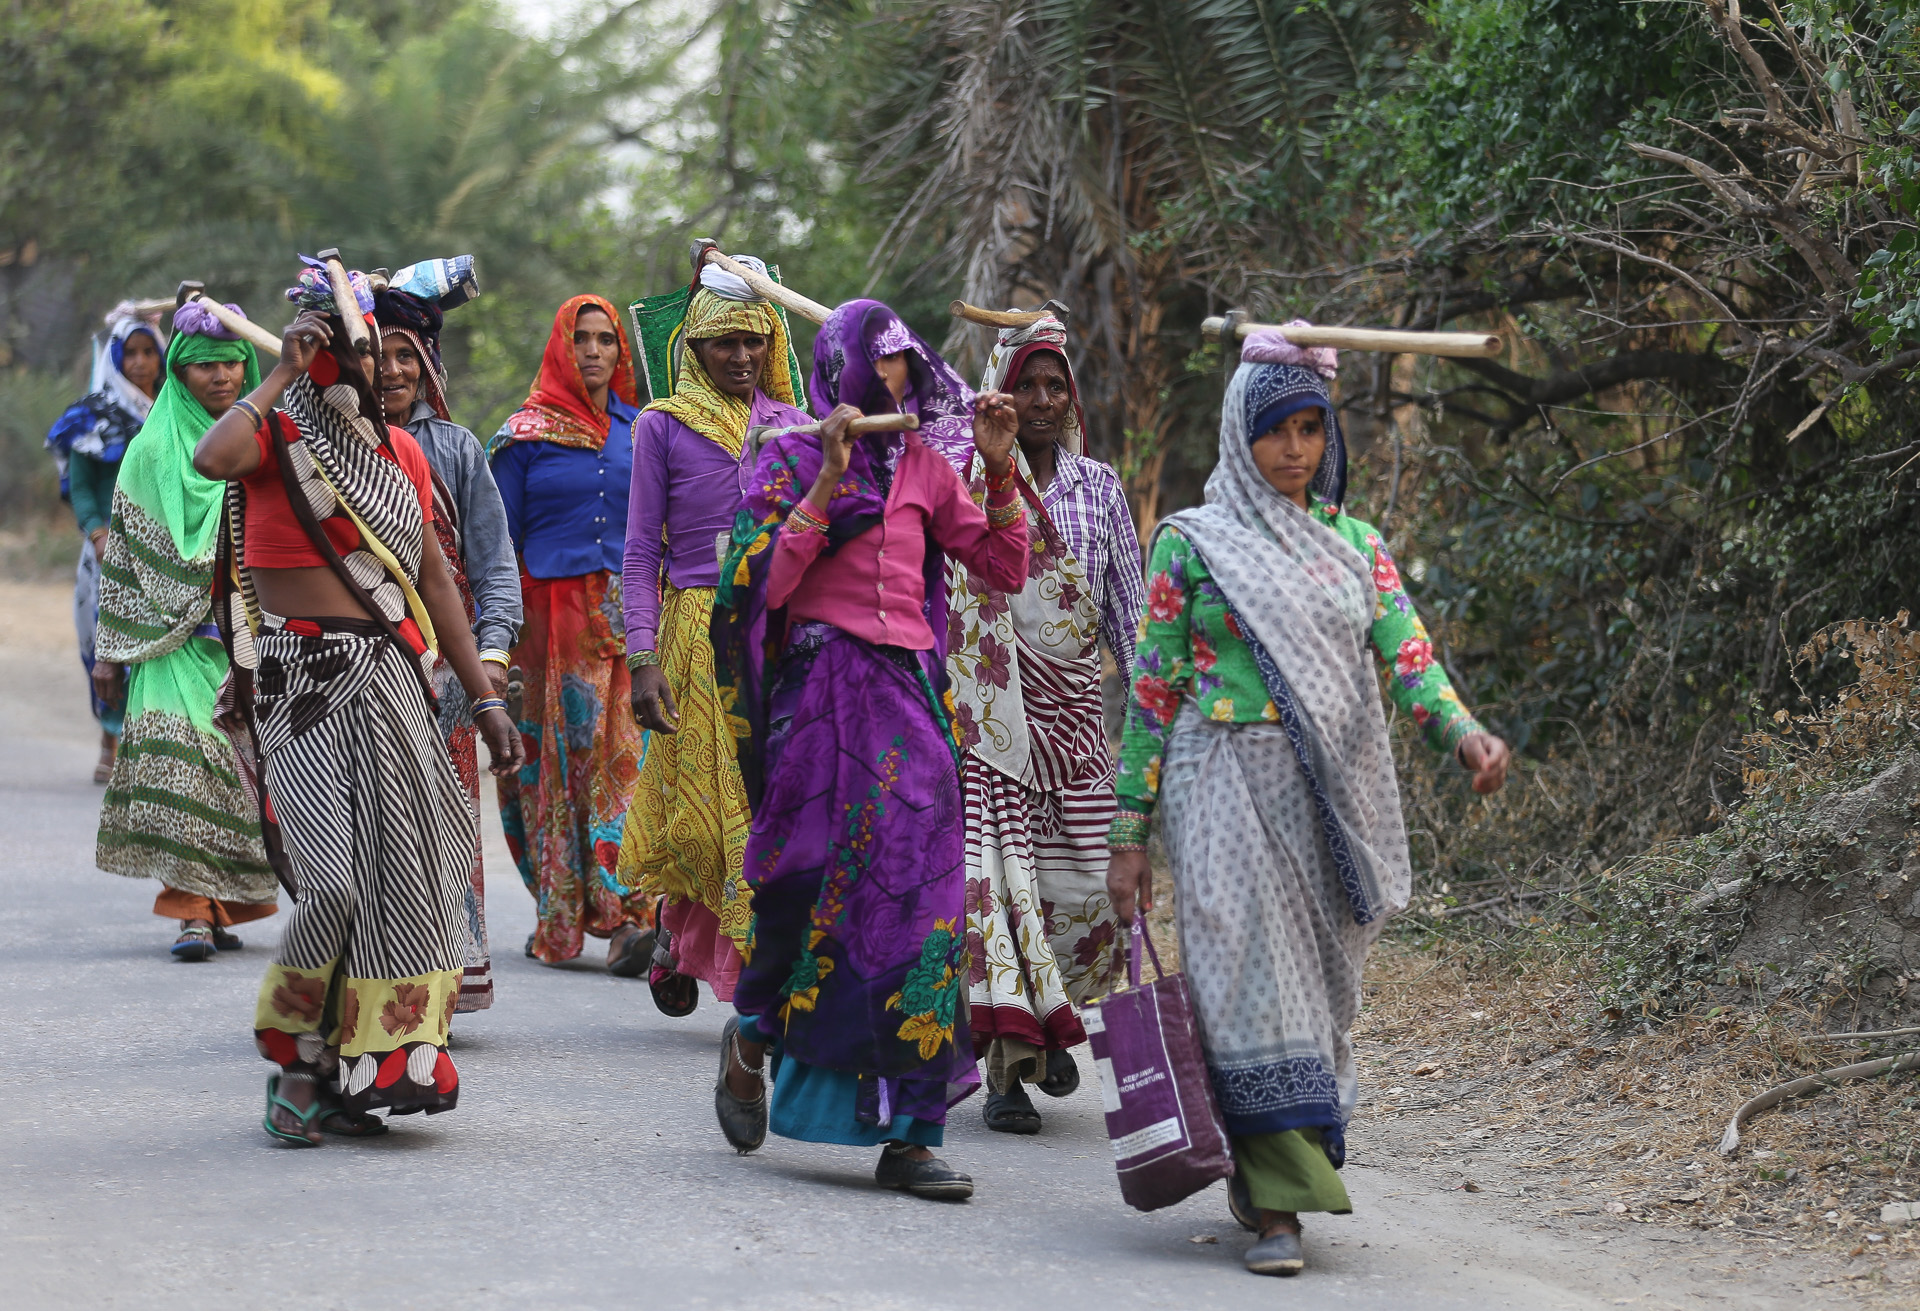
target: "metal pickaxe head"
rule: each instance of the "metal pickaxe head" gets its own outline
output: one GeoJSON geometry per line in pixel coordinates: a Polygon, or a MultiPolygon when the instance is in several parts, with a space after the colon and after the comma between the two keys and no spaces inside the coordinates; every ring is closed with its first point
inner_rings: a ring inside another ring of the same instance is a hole
{"type": "Polygon", "coordinates": [[[188,280],[182,280],[178,286],[176,294],[176,309],[182,307],[191,299],[205,294],[205,285],[204,281],[188,280]]]}

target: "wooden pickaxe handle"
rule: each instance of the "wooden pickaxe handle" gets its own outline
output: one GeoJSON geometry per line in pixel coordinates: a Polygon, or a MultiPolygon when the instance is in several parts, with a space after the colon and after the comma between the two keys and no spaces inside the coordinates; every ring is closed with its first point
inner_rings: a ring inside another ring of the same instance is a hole
{"type": "Polygon", "coordinates": [[[231,332],[277,358],[281,353],[281,340],[259,325],[234,313],[223,304],[205,295],[204,283],[196,281],[182,281],[177,292],[175,304],[181,306],[191,301],[198,303],[231,332]]]}
{"type": "MultiPolygon", "coordinates": [[[[911,414],[892,413],[860,416],[849,421],[848,431],[856,436],[874,432],[915,431],[920,427],[918,416],[911,414]]],[[[822,420],[782,430],[790,434],[818,434],[822,427],[822,420]]]]}
{"type": "MultiPolygon", "coordinates": [[[[1480,333],[1422,332],[1379,329],[1314,326],[1301,327],[1240,321],[1234,325],[1236,336],[1243,338],[1256,331],[1273,331],[1295,346],[1327,346],[1349,350],[1464,358],[1491,358],[1503,353],[1503,340],[1498,334],[1480,333]]],[[[1204,319],[1201,326],[1202,335],[1218,338],[1225,332],[1228,319],[1218,316],[1204,319]]]]}
{"type": "Polygon", "coordinates": [[[316,257],[324,263],[333,295],[336,311],[343,321],[349,342],[359,354],[372,354],[372,340],[358,306],[348,273],[337,247],[319,251],[316,257]]]}
{"type": "Polygon", "coordinates": [[[709,262],[741,279],[757,294],[817,323],[824,323],[830,313],[830,309],[735,261],[719,250],[717,242],[702,238],[693,242],[693,257],[696,271],[709,262]]]}
{"type": "Polygon", "coordinates": [[[949,310],[951,315],[979,325],[997,328],[1015,328],[1028,326],[1041,320],[1058,316],[1051,310],[1045,309],[1034,311],[1000,311],[981,308],[960,300],[950,302],[949,310]]]}

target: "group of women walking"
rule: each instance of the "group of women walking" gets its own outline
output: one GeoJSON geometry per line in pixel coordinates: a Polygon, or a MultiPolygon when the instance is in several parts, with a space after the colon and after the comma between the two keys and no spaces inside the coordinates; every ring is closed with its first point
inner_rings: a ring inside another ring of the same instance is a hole
{"type": "Polygon", "coordinates": [[[1023,1135],[1043,1127],[1028,1088],[1063,1097],[1078,1085],[1079,1008],[1114,987],[1121,926],[1151,903],[1148,832],[1161,827],[1204,1047],[1237,1162],[1232,1208],[1259,1236],[1246,1263],[1264,1274],[1300,1269],[1299,1212],[1350,1209],[1337,1172],[1357,1092],[1350,1037],[1366,950],[1409,893],[1410,870],[1371,646],[1396,704],[1492,791],[1508,757],[1453,693],[1377,532],[1343,513],[1346,467],[1326,353],[1252,337],[1228,388],[1207,503],[1159,525],[1145,567],[1119,476],[1091,456],[1062,320],[1043,314],[999,333],[977,391],[884,303],[849,300],[820,324],[804,386],[784,313],[737,275],[705,263],[684,292],[635,306],[636,341],[608,299],[580,294],[560,305],[528,400],[485,446],[450,418],[442,317],[477,291],[470,256],[369,275],[305,260],[288,295],[298,312],[263,378],[237,307],[186,301],[170,324],[116,322],[100,352],[115,370],[54,431],[101,585],[75,599],[105,728],[120,734],[99,829],[102,868],[156,879],[188,960],[240,945],[228,927],[275,911],[276,878],[294,900],[255,1009],[255,1040],[270,1062],[265,1131],[297,1147],[388,1131],[380,1115],[451,1110],[460,1096],[448,1026],[494,999],[478,843],[479,741],[485,741],[509,848],[537,910],[527,956],[558,963],[602,936],[615,973],[644,974],[662,1011],[690,1014],[703,982],[727,1006],[712,1097],[725,1141],[750,1153],[768,1136],[877,1148],[876,1181],[929,1199],[970,1197],[973,1179],[941,1158],[949,1108],[984,1081],[986,1127],[1023,1135]],[[1102,646],[1130,690],[1117,759],[1102,719],[1102,646]],[[106,513],[88,461],[122,466],[106,513]]]}

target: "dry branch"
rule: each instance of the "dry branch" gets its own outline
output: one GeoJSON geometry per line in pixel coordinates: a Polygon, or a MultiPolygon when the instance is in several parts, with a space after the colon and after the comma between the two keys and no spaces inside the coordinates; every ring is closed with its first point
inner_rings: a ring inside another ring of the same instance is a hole
{"type": "Polygon", "coordinates": [[[1719,1144],[1719,1154],[1730,1155],[1739,1149],[1741,1130],[1751,1117],[1797,1095],[1824,1087],[1920,1068],[1920,1050],[1900,1055],[1847,1065],[1784,1083],[1753,1098],[1739,1108],[1730,1121],[1719,1144]]]}

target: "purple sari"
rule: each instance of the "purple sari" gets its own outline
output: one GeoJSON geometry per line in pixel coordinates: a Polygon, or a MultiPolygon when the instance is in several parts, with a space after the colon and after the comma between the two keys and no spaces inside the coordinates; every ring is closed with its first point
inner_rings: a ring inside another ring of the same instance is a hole
{"type": "MultiPolygon", "coordinates": [[[[945,653],[874,645],[821,621],[795,624],[765,604],[768,571],[787,515],[810,488],[824,460],[817,436],[791,434],[776,438],[759,453],[721,574],[712,627],[722,699],[732,696],[741,768],[753,814],[743,873],[753,896],[753,917],[734,1004],[761,1037],[778,1043],[772,1129],[790,1138],[870,1144],[897,1137],[936,1146],[955,1084],[968,1090],[978,1082],[967,1026],[963,830],[956,744],[946,703],[945,653]]],[[[878,302],[856,301],[835,310],[816,340],[813,398],[822,416],[842,399],[876,411],[894,408],[871,364],[875,355],[911,349],[915,390],[903,407],[945,423],[970,421],[972,398],[949,367],[878,302]]],[[[905,438],[889,433],[859,440],[828,509],[828,554],[881,521],[905,438]]],[[[928,540],[923,611],[938,644],[946,633],[943,554],[928,540]]]]}

